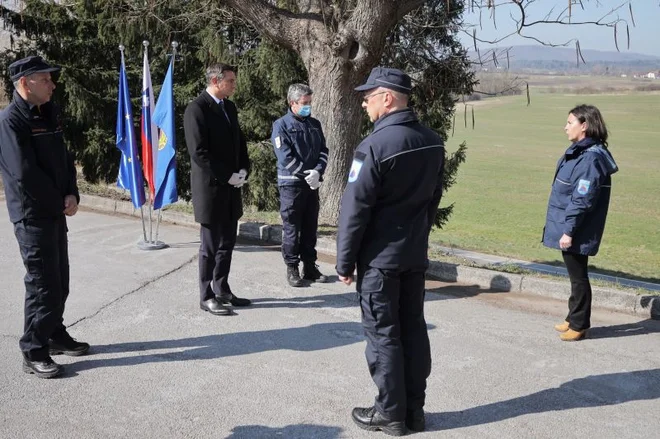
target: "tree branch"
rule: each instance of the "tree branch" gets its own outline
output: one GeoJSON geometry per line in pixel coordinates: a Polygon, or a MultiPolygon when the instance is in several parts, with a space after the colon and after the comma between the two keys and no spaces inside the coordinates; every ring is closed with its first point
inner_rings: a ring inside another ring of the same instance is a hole
{"type": "Polygon", "coordinates": [[[321,41],[327,40],[329,36],[323,25],[322,17],[318,14],[310,13],[294,13],[285,9],[276,7],[264,0],[220,0],[220,2],[234,9],[263,35],[277,43],[287,48],[299,51],[301,41],[305,38],[311,37],[321,41]]]}

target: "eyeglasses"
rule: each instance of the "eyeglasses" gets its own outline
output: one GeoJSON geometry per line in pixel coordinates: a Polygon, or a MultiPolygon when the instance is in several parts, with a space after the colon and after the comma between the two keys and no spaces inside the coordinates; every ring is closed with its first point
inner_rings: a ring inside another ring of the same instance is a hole
{"type": "Polygon", "coordinates": [[[384,92],[375,93],[368,95],[364,96],[363,99],[363,103],[368,103],[369,99],[374,96],[386,93],[389,93],[386,91],[382,91],[384,92]]]}

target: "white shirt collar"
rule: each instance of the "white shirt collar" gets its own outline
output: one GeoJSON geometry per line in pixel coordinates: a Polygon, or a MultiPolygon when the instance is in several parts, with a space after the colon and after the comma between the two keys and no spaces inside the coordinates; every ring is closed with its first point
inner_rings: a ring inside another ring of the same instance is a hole
{"type": "Polygon", "coordinates": [[[219,103],[224,100],[220,99],[219,99],[212,94],[206,90],[206,91],[213,99],[216,103],[217,104],[221,104],[219,103]]]}

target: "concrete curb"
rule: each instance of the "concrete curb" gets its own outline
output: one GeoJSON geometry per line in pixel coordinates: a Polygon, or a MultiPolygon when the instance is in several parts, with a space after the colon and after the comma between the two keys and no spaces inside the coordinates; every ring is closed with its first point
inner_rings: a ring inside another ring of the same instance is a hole
{"type": "MultiPolygon", "coordinates": [[[[480,288],[508,292],[524,292],[557,299],[566,300],[570,297],[570,285],[568,281],[560,281],[527,275],[506,273],[487,269],[436,261],[431,261],[428,274],[442,281],[476,285],[480,288]]],[[[660,296],[640,295],[627,291],[593,286],[593,306],[619,312],[623,312],[644,318],[660,320],[660,296]]],[[[139,217],[140,213],[127,201],[114,200],[96,196],[81,194],[81,206],[88,209],[109,213],[123,214],[139,217]]],[[[258,240],[266,243],[281,244],[282,228],[278,225],[270,225],[248,222],[239,222],[238,236],[258,240]]],[[[187,226],[198,226],[191,214],[165,210],[162,214],[162,221],[187,226]]],[[[334,240],[322,237],[317,240],[317,250],[322,253],[336,255],[336,244],[334,240]]]]}

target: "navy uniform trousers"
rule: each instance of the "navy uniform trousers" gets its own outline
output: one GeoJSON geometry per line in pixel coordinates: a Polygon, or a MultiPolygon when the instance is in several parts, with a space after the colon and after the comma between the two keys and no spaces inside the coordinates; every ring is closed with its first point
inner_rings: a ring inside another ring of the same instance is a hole
{"type": "Polygon", "coordinates": [[[375,408],[389,420],[404,421],[407,412],[423,408],[425,401],[426,380],[431,372],[430,346],[424,314],[425,280],[425,269],[404,271],[394,270],[386,270],[358,265],[358,277],[357,288],[359,296],[363,327],[367,338],[366,357],[370,373],[379,391],[375,401],[375,408]]]}
{"type": "Polygon", "coordinates": [[[287,264],[297,264],[301,261],[313,264],[317,259],[316,249],[319,207],[319,197],[318,190],[313,190],[306,184],[302,186],[279,186],[280,200],[280,212],[283,224],[282,249],[283,260],[287,264]]]}
{"type": "Polygon", "coordinates": [[[69,292],[69,270],[67,229],[66,218],[62,216],[50,219],[25,219],[14,224],[15,234],[26,270],[24,281],[26,290],[24,320],[24,333],[19,342],[20,349],[29,360],[42,362],[49,354],[49,339],[57,340],[66,335],[66,329],[62,322],[65,305],[69,292]]]}

